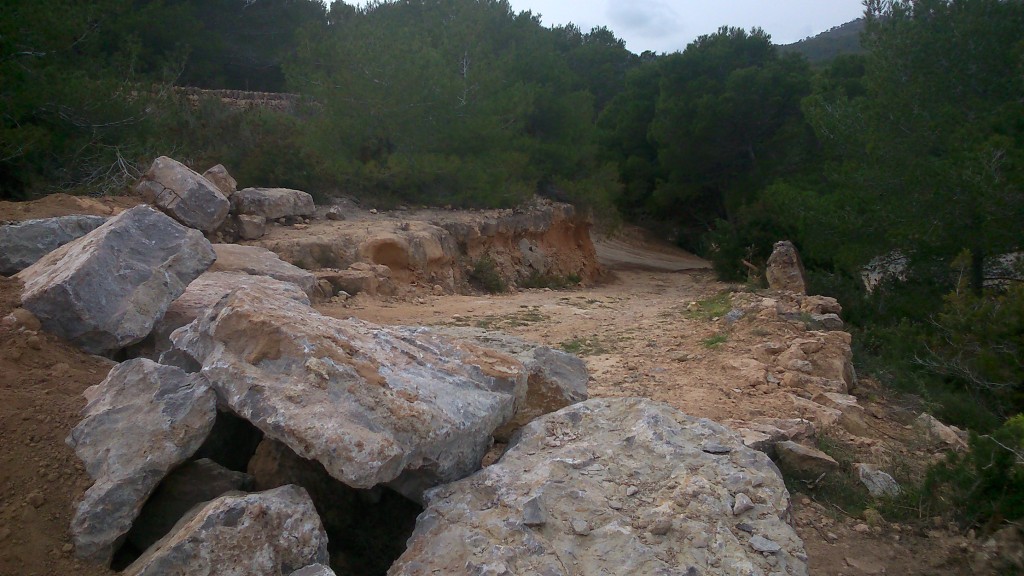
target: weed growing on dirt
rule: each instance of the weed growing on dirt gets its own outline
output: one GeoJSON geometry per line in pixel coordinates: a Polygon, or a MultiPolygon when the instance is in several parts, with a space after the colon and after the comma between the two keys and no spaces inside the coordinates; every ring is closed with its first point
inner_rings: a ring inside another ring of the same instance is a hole
{"type": "Polygon", "coordinates": [[[702,345],[708,349],[712,349],[716,348],[720,345],[728,340],[728,334],[724,332],[720,332],[712,336],[701,340],[702,345]]]}
{"type": "Polygon", "coordinates": [[[494,315],[482,317],[476,321],[475,326],[482,329],[493,330],[520,327],[547,321],[551,318],[537,309],[528,309],[501,316],[494,315]]]}
{"type": "Polygon", "coordinates": [[[722,317],[732,310],[732,296],[731,292],[721,292],[716,295],[709,298],[698,301],[687,308],[685,315],[689,319],[708,320],[722,317]]]}
{"type": "Polygon", "coordinates": [[[584,337],[582,338],[576,338],[564,342],[559,345],[559,348],[568,353],[574,354],[578,356],[599,355],[604,354],[608,352],[607,348],[595,337],[584,337]]]}
{"type": "Polygon", "coordinates": [[[559,290],[578,285],[582,281],[578,275],[572,274],[564,276],[541,274],[534,270],[529,277],[520,281],[519,284],[520,288],[531,289],[540,289],[549,288],[555,290],[559,290]]]}

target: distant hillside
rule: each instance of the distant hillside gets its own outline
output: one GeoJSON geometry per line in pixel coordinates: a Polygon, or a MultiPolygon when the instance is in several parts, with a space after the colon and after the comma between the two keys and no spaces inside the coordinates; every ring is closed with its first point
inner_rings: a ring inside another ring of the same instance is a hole
{"type": "Polygon", "coordinates": [[[813,64],[826,63],[841,54],[859,53],[863,51],[860,42],[860,34],[864,30],[865,22],[863,17],[821,33],[813,37],[791,44],[779,46],[781,52],[795,52],[803,55],[813,64]]]}

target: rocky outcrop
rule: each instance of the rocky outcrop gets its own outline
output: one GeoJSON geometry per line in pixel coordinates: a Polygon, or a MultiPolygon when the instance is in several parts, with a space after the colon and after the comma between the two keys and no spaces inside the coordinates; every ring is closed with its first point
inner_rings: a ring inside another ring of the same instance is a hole
{"type": "Polygon", "coordinates": [[[50,252],[90,232],[106,222],[107,218],[99,216],[75,215],[52,218],[31,220],[8,225],[0,226],[0,275],[11,276],[28,267],[50,252]]]}
{"type": "Polygon", "coordinates": [[[222,193],[225,198],[230,198],[237,190],[237,183],[224,166],[219,163],[203,173],[203,177],[213,184],[222,193]]]}
{"type": "Polygon", "coordinates": [[[670,407],[644,399],[600,399],[577,404],[541,418],[526,426],[504,456],[495,464],[466,479],[427,492],[427,509],[420,517],[407,551],[389,571],[390,576],[438,574],[706,574],[808,574],[802,542],[786,521],[790,498],[774,465],[764,454],[745,448],[737,435],[715,423],[686,416],[670,407]]]}
{"type": "Polygon", "coordinates": [[[213,183],[181,163],[165,156],[157,158],[135,186],[135,191],[141,195],[144,199],[186,226],[209,233],[217,229],[225,220],[231,206],[227,198],[213,183]]]}
{"type": "Polygon", "coordinates": [[[127,540],[138,550],[145,550],[169,533],[178,521],[195,506],[212,500],[230,492],[252,489],[253,478],[244,473],[229,470],[206,458],[188,462],[175,469],[163,480],[142,509],[127,536],[127,540]]]}
{"type": "Polygon", "coordinates": [[[238,289],[193,323],[171,335],[176,348],[196,360],[226,406],[261,429],[269,437],[285,443],[300,456],[321,462],[332,476],[357,489],[386,483],[415,500],[425,488],[460,478],[476,470],[490,443],[492,432],[512,417],[514,406],[526,389],[522,365],[510,357],[408,329],[384,328],[353,319],[340,320],[321,315],[309,307],[266,289],[238,289]]]}
{"type": "Polygon", "coordinates": [[[259,287],[276,293],[306,305],[310,304],[310,297],[295,283],[275,279],[268,276],[254,275],[238,272],[212,272],[208,271],[189,284],[184,293],[171,304],[162,318],[156,322],[150,335],[138,345],[129,349],[129,355],[145,357],[155,360],[172,347],[170,337],[175,330],[191,323],[233,290],[245,287],[259,287]]]}
{"type": "Polygon", "coordinates": [[[276,254],[260,247],[229,244],[214,244],[213,248],[216,254],[216,261],[210,268],[210,272],[237,272],[257,276],[263,276],[294,284],[309,296],[313,297],[316,284],[316,278],[314,274],[281,260],[276,254]]]}
{"type": "Polygon", "coordinates": [[[292,217],[309,217],[315,215],[315,206],[312,196],[305,192],[282,188],[246,188],[237,192],[231,196],[231,209],[234,214],[260,216],[270,220],[292,217]]]}
{"type": "Polygon", "coordinates": [[[301,487],[287,486],[257,494],[224,496],[206,505],[188,519],[181,522],[170,535],[159,542],[123,572],[127,576],[163,576],[171,574],[187,574],[191,576],[211,576],[225,574],[249,574],[286,575],[310,565],[328,563],[327,537],[310,499],[301,487]]]}
{"type": "Polygon", "coordinates": [[[88,234],[57,249],[17,275],[24,283],[22,305],[37,316],[46,329],[76,344],[88,352],[99,354],[111,353],[145,338],[173,300],[182,294],[189,283],[208,268],[216,257],[209,243],[198,231],[185,228],[165,215],[147,206],[138,206],[122,213],[88,234]]]}
{"type": "Polygon", "coordinates": [[[572,279],[587,281],[595,279],[599,271],[594,247],[590,237],[590,222],[568,205],[541,203],[522,210],[493,211],[488,213],[402,213],[400,218],[376,219],[370,226],[366,219],[351,218],[343,221],[316,220],[306,228],[275,227],[257,243],[278,254],[283,259],[307,270],[331,269],[344,271],[358,263],[388,266],[396,283],[417,282],[440,287],[446,292],[470,292],[469,273],[485,257],[494,263],[495,271],[507,284],[515,286],[526,283],[566,282],[572,279]]]}
{"type": "Polygon", "coordinates": [[[770,288],[774,290],[786,291],[801,294],[807,294],[805,272],[800,257],[793,243],[789,241],[780,241],[775,244],[773,251],[767,263],[766,277],[770,288]]]}
{"type": "Polygon", "coordinates": [[[197,375],[189,375],[176,368],[159,365],[143,358],[123,363],[113,368],[104,382],[86,391],[88,403],[84,411],[84,418],[72,431],[67,441],[85,465],[86,471],[95,481],[78,506],[71,525],[76,556],[107,564],[148,497],[168,472],[189,458],[200,446],[213,426],[215,414],[215,397],[203,378],[197,375]]]}

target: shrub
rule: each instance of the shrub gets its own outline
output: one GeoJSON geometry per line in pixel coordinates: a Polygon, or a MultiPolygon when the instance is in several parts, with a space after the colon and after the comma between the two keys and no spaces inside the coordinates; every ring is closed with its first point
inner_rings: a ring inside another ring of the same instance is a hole
{"type": "Polygon", "coordinates": [[[987,526],[993,529],[1004,521],[1014,521],[1024,518],[1024,416],[1017,416],[1009,420],[991,435],[972,434],[969,444],[969,451],[964,455],[950,454],[947,460],[930,469],[926,480],[924,493],[930,495],[931,503],[941,509],[952,510],[963,526],[987,526]]]}
{"type": "Polygon", "coordinates": [[[486,254],[475,262],[469,274],[469,279],[471,283],[478,288],[490,293],[498,293],[505,292],[507,288],[504,280],[501,276],[493,259],[489,254],[486,254]]]}

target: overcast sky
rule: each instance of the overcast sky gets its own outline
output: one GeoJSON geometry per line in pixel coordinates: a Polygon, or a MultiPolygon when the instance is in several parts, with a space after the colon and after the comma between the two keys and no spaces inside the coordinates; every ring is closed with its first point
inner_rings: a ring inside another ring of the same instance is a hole
{"type": "MultiPolygon", "coordinates": [[[[681,51],[699,35],[711,33],[724,25],[748,28],[758,26],[770,33],[775,44],[788,44],[860,17],[863,11],[862,0],[509,0],[516,12],[529,10],[541,16],[545,27],[574,22],[585,32],[596,26],[606,26],[627,43],[627,48],[636,53],[651,50],[659,53],[681,51]]],[[[347,2],[363,5],[365,1],[347,2]]]]}

